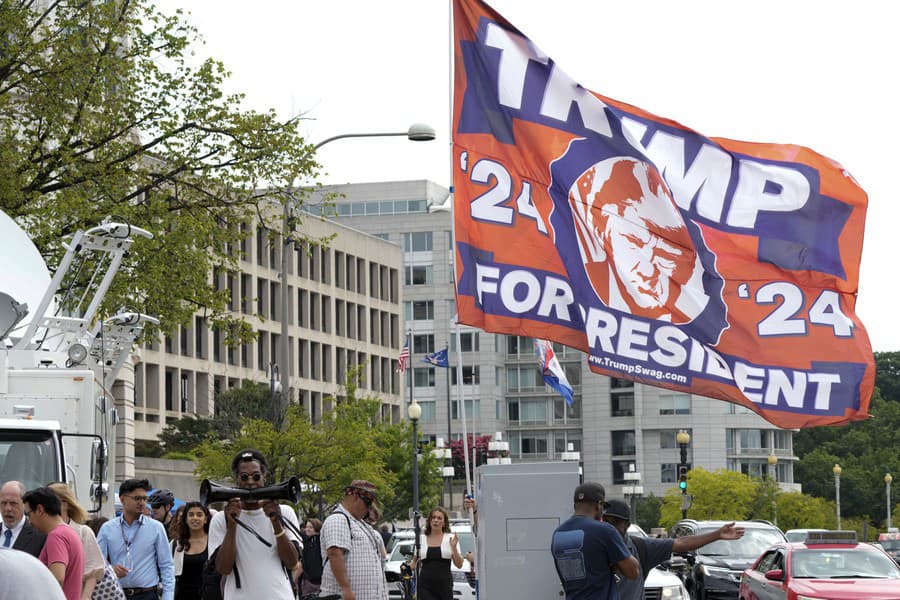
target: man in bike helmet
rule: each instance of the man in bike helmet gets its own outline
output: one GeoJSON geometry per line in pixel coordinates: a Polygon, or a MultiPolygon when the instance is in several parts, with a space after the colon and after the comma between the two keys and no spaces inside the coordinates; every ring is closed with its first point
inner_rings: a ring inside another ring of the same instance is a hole
{"type": "Polygon", "coordinates": [[[152,516],[155,520],[160,521],[168,533],[173,516],[171,511],[174,504],[174,495],[169,489],[160,489],[153,492],[148,499],[148,504],[150,507],[152,516]]]}

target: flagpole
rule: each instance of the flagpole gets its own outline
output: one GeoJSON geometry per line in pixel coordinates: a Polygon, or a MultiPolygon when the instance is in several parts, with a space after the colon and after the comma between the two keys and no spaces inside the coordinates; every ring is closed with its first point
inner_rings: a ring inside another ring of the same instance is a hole
{"type": "MultiPolygon", "coordinates": [[[[449,364],[445,370],[446,374],[446,383],[447,417],[447,437],[446,448],[450,447],[452,431],[452,412],[450,386],[450,369],[449,364]]],[[[452,477],[448,478],[449,486],[449,509],[453,511],[453,486],[452,477]]],[[[449,343],[445,350],[449,361],[449,343]]]]}

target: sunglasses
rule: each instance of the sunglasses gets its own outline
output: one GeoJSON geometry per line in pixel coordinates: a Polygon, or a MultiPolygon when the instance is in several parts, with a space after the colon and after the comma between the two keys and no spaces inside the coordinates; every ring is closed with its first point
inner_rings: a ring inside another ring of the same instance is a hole
{"type": "Polygon", "coordinates": [[[246,473],[242,473],[239,475],[240,481],[245,482],[249,481],[252,477],[253,482],[259,482],[262,478],[261,473],[256,473],[250,474],[246,473]]]}
{"type": "Polygon", "coordinates": [[[367,508],[371,507],[375,499],[365,492],[357,491],[354,493],[362,500],[364,504],[367,508]]]}

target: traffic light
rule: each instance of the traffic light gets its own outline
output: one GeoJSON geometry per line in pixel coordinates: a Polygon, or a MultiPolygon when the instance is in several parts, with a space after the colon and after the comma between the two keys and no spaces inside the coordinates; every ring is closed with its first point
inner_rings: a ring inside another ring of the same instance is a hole
{"type": "Polygon", "coordinates": [[[687,477],[688,469],[687,465],[678,465],[679,487],[684,494],[687,488],[687,477]]]}

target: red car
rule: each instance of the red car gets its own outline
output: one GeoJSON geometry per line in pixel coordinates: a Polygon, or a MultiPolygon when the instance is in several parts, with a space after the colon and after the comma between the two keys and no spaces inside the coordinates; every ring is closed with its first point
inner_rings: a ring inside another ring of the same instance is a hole
{"type": "Polygon", "coordinates": [[[778,543],[767,549],[751,568],[745,570],[741,578],[739,600],[900,600],[900,567],[882,550],[869,544],[857,543],[856,532],[831,531],[827,532],[809,532],[804,542],[778,543]]]}

